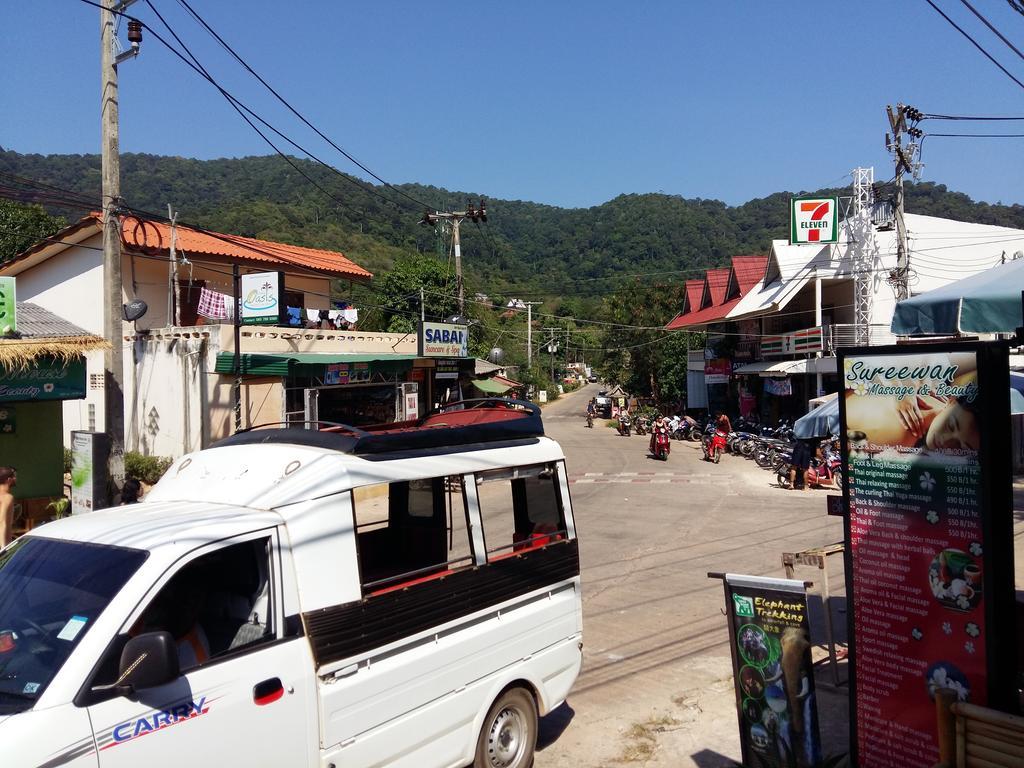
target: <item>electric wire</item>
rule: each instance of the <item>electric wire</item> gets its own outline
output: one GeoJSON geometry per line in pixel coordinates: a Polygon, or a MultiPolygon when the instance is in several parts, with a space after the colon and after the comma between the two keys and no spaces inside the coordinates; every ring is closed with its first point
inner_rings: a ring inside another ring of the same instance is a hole
{"type": "Polygon", "coordinates": [[[967,32],[947,15],[931,0],[924,0],[930,6],[952,26],[958,31],[980,52],[990,61],[1019,86],[1024,90],[1024,83],[1012,74],[967,32]]]}
{"type": "Polygon", "coordinates": [[[303,123],[350,161],[380,183],[418,206],[428,208],[433,207],[395,187],[370,169],[337,144],[314,125],[247,63],[193,8],[186,0],[177,0],[197,22],[201,24],[226,51],[303,123]]]}

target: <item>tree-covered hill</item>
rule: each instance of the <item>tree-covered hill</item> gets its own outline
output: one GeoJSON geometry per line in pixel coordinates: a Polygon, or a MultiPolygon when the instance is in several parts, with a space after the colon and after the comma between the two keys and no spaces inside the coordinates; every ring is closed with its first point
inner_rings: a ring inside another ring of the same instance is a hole
{"type": "MultiPolygon", "coordinates": [[[[567,209],[530,202],[488,199],[488,223],[462,225],[463,256],[470,287],[493,295],[606,296],[626,275],[657,272],[662,280],[699,275],[704,268],[725,263],[730,255],[766,251],[771,239],[787,236],[789,192],[780,192],[733,207],[716,200],[689,199],[663,194],[629,194],[587,209],[567,209]]],[[[161,214],[171,202],[183,220],[216,230],[317,247],[337,248],[376,273],[387,269],[401,256],[439,250],[434,231],[418,223],[424,212],[418,201],[440,210],[458,208],[487,194],[450,191],[418,184],[400,185],[397,190],[368,184],[307,161],[270,156],[200,161],[195,159],[127,153],[121,159],[123,196],[130,207],[161,214]]],[[[0,150],[0,170],[89,196],[99,202],[100,160],[98,155],[29,155],[0,150]]],[[[937,183],[907,185],[907,209],[912,212],[1024,228],[1024,207],[978,203],[937,183]]],[[[72,220],[80,210],[50,209],[72,220]]]]}

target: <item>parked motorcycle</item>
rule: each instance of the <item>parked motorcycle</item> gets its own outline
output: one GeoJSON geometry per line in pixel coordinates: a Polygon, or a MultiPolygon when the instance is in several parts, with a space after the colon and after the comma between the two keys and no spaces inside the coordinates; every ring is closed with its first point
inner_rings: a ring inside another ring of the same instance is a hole
{"type": "Polygon", "coordinates": [[[626,414],[620,414],[617,426],[618,434],[620,435],[629,437],[631,432],[631,418],[626,414]]]}
{"type": "Polygon", "coordinates": [[[638,416],[635,422],[634,427],[637,435],[645,435],[649,433],[651,428],[651,422],[646,416],[638,416]]]}

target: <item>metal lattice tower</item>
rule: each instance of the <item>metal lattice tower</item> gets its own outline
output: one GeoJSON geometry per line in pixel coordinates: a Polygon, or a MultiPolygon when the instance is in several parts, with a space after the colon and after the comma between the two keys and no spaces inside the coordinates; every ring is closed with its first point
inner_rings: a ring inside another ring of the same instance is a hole
{"type": "Polygon", "coordinates": [[[872,168],[855,168],[852,173],[853,183],[853,210],[849,220],[850,230],[849,246],[851,258],[851,265],[854,275],[854,319],[856,344],[861,345],[869,345],[873,295],[873,273],[876,247],[874,227],[872,222],[874,173],[872,168]]]}

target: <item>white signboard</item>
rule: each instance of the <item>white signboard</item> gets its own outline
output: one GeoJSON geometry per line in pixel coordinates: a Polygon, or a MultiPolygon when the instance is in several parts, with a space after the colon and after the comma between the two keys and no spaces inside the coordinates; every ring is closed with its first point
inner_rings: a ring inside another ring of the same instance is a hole
{"type": "Polygon", "coordinates": [[[791,202],[791,232],[790,243],[797,244],[836,243],[838,236],[838,199],[834,197],[827,198],[793,198],[791,202]]]}
{"type": "Polygon", "coordinates": [[[444,323],[422,322],[420,326],[419,337],[419,356],[428,357],[462,358],[468,357],[468,326],[444,323]]]}
{"type": "Polygon", "coordinates": [[[241,275],[241,324],[261,324],[276,325],[281,321],[283,289],[284,285],[283,272],[266,272],[241,275]]]}

